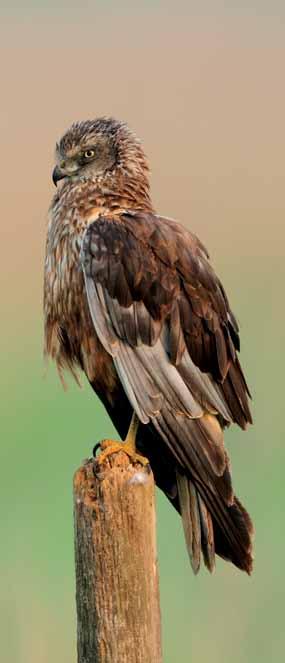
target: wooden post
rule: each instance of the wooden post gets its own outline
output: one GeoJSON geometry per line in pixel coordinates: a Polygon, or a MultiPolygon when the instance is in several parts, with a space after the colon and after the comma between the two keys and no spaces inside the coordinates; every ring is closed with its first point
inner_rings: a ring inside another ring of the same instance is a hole
{"type": "Polygon", "coordinates": [[[156,544],[155,519],[154,480],[149,467],[133,464],[125,453],[121,451],[109,457],[99,466],[95,458],[88,461],[75,473],[74,486],[75,547],[78,656],[78,663],[162,663],[161,644],[159,594],[156,544]]]}

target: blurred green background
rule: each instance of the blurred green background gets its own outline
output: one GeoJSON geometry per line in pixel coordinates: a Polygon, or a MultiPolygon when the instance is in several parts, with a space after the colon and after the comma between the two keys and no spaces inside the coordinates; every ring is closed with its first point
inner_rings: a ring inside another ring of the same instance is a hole
{"type": "Polygon", "coordinates": [[[213,578],[203,569],[195,579],[188,564],[180,521],[162,495],[157,494],[158,532],[164,663],[200,661],[246,663],[281,661],[285,649],[284,612],[285,586],[283,570],[285,547],[284,524],[284,359],[281,345],[284,340],[284,219],[285,89],[284,4],[276,1],[239,4],[239,10],[230,2],[195,2],[83,3],[79,11],[73,3],[49,3],[42,1],[3,7],[1,33],[1,260],[3,292],[1,299],[1,468],[0,623],[1,659],[7,663],[69,663],[76,660],[72,506],[72,474],[98,439],[112,435],[111,423],[86,384],[81,392],[71,381],[68,393],[63,392],[53,366],[45,377],[42,356],[42,277],[47,208],[53,191],[50,178],[55,141],[72,121],[109,113],[128,121],[143,140],[151,163],[153,200],[160,212],[179,219],[197,233],[208,247],[215,267],[224,283],[241,326],[242,360],[254,398],[253,406],[255,425],[245,434],[235,428],[227,432],[226,440],[232,459],[235,487],[256,522],[255,570],[251,579],[220,560],[213,578]]]}

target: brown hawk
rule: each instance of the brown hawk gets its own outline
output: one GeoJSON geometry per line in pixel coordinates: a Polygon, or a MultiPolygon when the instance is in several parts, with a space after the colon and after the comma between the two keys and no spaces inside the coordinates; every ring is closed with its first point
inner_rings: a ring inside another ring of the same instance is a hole
{"type": "MultiPolygon", "coordinates": [[[[229,458],[224,446],[223,429],[234,421],[244,429],[251,420],[248,402],[249,392],[238,358],[239,344],[238,327],[223,287],[210,265],[207,252],[198,238],[175,221],[156,214],[150,199],[148,166],[141,143],[125,124],[108,117],[73,124],[57,145],[53,182],[63,181],[51,204],[46,250],[44,298],[45,332],[45,353],[55,359],[60,375],[66,367],[75,375],[78,367],[84,371],[92,387],[103,403],[125,445],[126,453],[144,462],[148,458],[156,481],[182,517],[186,541],[194,573],[199,570],[201,553],[209,570],[214,569],[215,553],[249,573],[252,568],[252,525],[249,515],[233,492],[229,458]]],[[[113,443],[101,455],[112,453],[123,444],[113,443]]]]}

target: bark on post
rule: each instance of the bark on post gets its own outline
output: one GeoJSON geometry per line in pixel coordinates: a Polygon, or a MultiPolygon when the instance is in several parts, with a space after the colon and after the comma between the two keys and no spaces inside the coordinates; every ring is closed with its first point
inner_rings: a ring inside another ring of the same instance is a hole
{"type": "Polygon", "coordinates": [[[95,460],[89,460],[75,473],[74,486],[75,548],[78,655],[78,663],[162,663],[160,624],[160,615],[155,525],[154,481],[150,470],[138,464],[133,465],[125,453],[120,452],[108,457],[99,468],[95,460]]]}

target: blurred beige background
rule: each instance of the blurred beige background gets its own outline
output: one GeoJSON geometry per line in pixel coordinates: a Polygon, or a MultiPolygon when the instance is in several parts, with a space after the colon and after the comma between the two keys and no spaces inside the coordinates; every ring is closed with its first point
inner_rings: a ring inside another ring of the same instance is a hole
{"type": "Polygon", "coordinates": [[[112,434],[111,423],[87,387],[81,392],[71,384],[68,394],[63,394],[52,366],[43,381],[42,342],[42,277],[47,208],[53,191],[51,175],[55,142],[72,121],[106,114],[127,120],[143,140],[151,164],[153,197],[158,210],[187,224],[208,247],[215,267],[224,283],[241,326],[242,359],[254,397],[254,427],[245,434],[236,429],[227,432],[227,443],[232,457],[235,485],[256,523],[256,570],[250,579],[219,560],[214,577],[203,571],[194,579],[187,559],[180,522],[162,496],[158,495],[158,531],[163,628],[164,662],[259,663],[282,660],[285,643],[283,616],[285,585],[283,575],[284,545],[284,355],[284,223],[285,85],[284,6],[274,0],[240,8],[204,0],[196,11],[194,3],[84,3],[80,9],[45,2],[2,8],[1,47],[1,270],[2,274],[1,395],[3,429],[1,437],[1,587],[0,610],[1,649],[4,663],[39,663],[76,661],[71,486],[72,473],[98,438],[112,434]]]}

